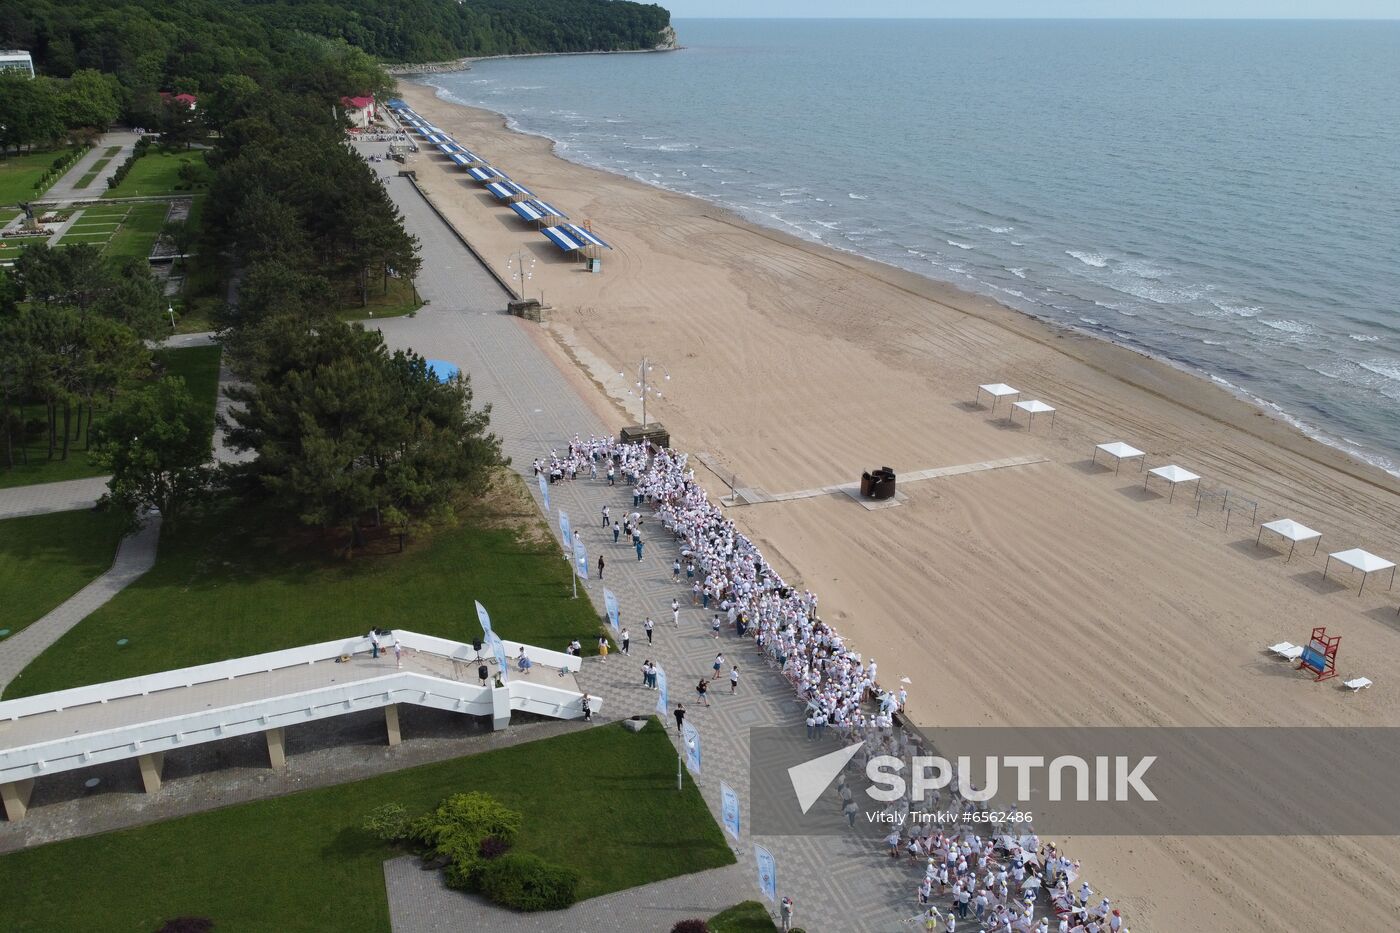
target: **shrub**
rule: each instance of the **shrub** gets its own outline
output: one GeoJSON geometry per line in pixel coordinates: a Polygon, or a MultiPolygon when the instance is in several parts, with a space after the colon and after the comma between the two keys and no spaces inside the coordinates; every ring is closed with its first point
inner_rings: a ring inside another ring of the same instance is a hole
{"type": "Polygon", "coordinates": [[[155,933],[207,933],[215,928],[213,921],[207,918],[194,917],[181,917],[166,921],[155,933]]]}
{"type": "Polygon", "coordinates": [[[406,810],[401,804],[389,803],[370,811],[364,818],[361,824],[361,828],[382,841],[393,842],[406,838],[410,821],[406,810]]]}
{"type": "Polygon", "coordinates": [[[434,810],[412,821],[408,827],[408,837],[424,845],[432,854],[448,856],[466,868],[478,858],[481,840],[493,835],[508,844],[513,841],[521,825],[522,815],[502,805],[489,795],[478,791],[448,797],[434,810]]]}
{"type": "Polygon", "coordinates": [[[672,928],[671,933],[709,933],[709,927],[705,920],[699,919],[688,919],[677,922],[672,928]]]}
{"type": "Polygon", "coordinates": [[[579,879],[578,873],[572,869],[551,864],[533,855],[512,853],[482,864],[480,871],[480,892],[495,903],[521,911],[560,910],[576,902],[579,879]]]}

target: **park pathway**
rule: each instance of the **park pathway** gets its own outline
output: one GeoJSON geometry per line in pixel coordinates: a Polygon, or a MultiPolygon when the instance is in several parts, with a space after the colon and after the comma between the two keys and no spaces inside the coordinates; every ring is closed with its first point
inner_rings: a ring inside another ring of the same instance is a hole
{"type": "Polygon", "coordinates": [[[0,490],[0,520],[35,515],[92,508],[100,497],[107,492],[107,475],[59,482],[12,487],[0,490]]]}
{"type": "MultiPolygon", "coordinates": [[[[640,664],[648,656],[668,671],[672,703],[685,700],[702,738],[704,771],[696,781],[716,818],[720,811],[720,779],[739,794],[745,828],[749,823],[748,728],[784,724],[798,729],[803,708],[781,676],[761,663],[751,645],[730,637],[716,643],[705,624],[710,614],[688,607],[688,594],[670,581],[670,565],[677,553],[672,540],[648,520],[644,562],[601,530],[600,511],[605,502],[616,516],[632,504],[626,487],[582,480],[551,486],[551,525],[562,507],[583,534],[592,562],[602,552],[608,560],[605,583],[619,598],[623,623],[632,631],[632,657],[613,654],[606,663],[589,658],[578,680],[583,688],[604,699],[607,720],[653,712],[656,694],[641,687],[640,664]],[[739,695],[730,698],[726,685],[715,691],[712,708],[695,708],[687,694],[721,648],[742,669],[739,695]],[[655,644],[647,648],[641,622],[648,613],[656,621],[655,644]],[[686,604],[678,631],[672,624],[669,605],[674,596],[686,604]]],[[[540,494],[530,474],[530,461],[554,448],[565,449],[573,435],[607,434],[606,426],[531,337],[532,325],[503,313],[508,296],[459,241],[407,178],[396,177],[397,162],[374,163],[411,232],[421,241],[423,264],[417,287],[430,304],[415,316],[382,321],[379,325],[390,345],[453,361],[471,376],[476,404],[492,404],[491,425],[538,503],[540,494]]],[[[752,846],[758,840],[777,857],[779,894],[794,897],[803,926],[810,930],[891,930],[912,913],[913,876],[881,859],[876,845],[864,835],[750,838],[746,828],[735,850],[744,884],[733,887],[730,904],[758,896],[752,846]]],[[[474,924],[479,905],[459,898],[452,918],[460,925],[474,924]]],[[[514,914],[494,928],[507,932],[540,930],[514,914]]],[[[579,584],[601,616],[602,582],[579,584]]],[[[358,144],[363,152],[383,151],[384,145],[358,144]]],[[[823,752],[838,748],[833,735],[823,752]]]]}
{"type": "Polygon", "coordinates": [[[130,130],[120,130],[104,134],[91,150],[75,163],[40,199],[46,203],[64,204],[74,201],[98,199],[108,190],[107,181],[133,152],[138,135],[130,130]],[[77,188],[78,184],[99,160],[104,159],[106,150],[115,146],[121,148],[85,187],[77,188]]]}

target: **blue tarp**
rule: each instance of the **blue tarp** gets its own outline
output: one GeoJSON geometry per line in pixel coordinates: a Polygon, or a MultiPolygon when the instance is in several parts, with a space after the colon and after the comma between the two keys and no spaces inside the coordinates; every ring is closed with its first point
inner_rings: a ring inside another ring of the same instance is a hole
{"type": "Polygon", "coordinates": [[[428,369],[442,382],[447,382],[459,374],[460,369],[457,365],[447,361],[430,359],[426,361],[428,369]]]}

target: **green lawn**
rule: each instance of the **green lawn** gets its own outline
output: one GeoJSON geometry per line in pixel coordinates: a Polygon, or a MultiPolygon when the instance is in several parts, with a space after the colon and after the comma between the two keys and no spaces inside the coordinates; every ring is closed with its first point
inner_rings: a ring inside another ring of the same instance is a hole
{"type": "Polygon", "coordinates": [[[457,527],[446,528],[398,553],[396,539],[381,540],[347,561],[324,539],[288,545],[285,524],[237,503],[214,502],[204,511],[162,529],[157,563],[151,570],[75,627],[28,666],[5,690],[6,699],[340,638],[376,627],[401,628],[466,642],[481,633],[472,602],[477,599],[490,611],[494,629],[505,638],[560,651],[576,636],[591,653],[602,625],[587,598],[571,599],[568,569],[553,538],[542,540],[543,522],[528,517],[518,480],[511,477],[510,516],[485,511],[496,506],[477,505],[457,527]],[[113,647],[120,637],[131,641],[118,652],[113,647]]]}
{"type": "Polygon", "coordinates": [[[12,635],[40,618],[110,567],[120,537],[119,520],[113,514],[83,510],[0,520],[0,592],[6,595],[0,602],[0,629],[9,629],[12,635]]]}
{"type": "Polygon", "coordinates": [[[132,204],[118,230],[114,233],[103,254],[114,261],[128,258],[145,259],[149,256],[168,213],[168,205],[164,201],[132,204]]]}
{"type": "Polygon", "coordinates": [[[362,306],[358,289],[352,289],[342,294],[339,316],[342,320],[353,321],[402,316],[417,310],[422,304],[410,280],[403,278],[389,278],[386,289],[383,279],[371,280],[367,306],[362,306]]]}
{"type": "Polygon", "coordinates": [[[711,933],[772,933],[776,928],[768,909],[759,901],[745,901],[720,913],[707,922],[711,933]]]}
{"type": "Polygon", "coordinates": [[[34,186],[49,169],[54,161],[61,153],[57,150],[9,156],[0,159],[0,204],[7,208],[21,201],[26,202],[40,195],[34,191],[34,186]]]}
{"type": "Polygon", "coordinates": [[[153,150],[136,160],[128,174],[119,185],[106,191],[102,197],[107,198],[169,195],[187,193],[194,190],[179,178],[180,167],[186,163],[196,164],[201,170],[201,181],[197,187],[206,187],[213,173],[207,166],[203,152],[199,150],[167,152],[153,150]]]}
{"type": "MultiPolygon", "coordinates": [[[[389,774],[354,783],[250,803],[122,831],[36,847],[0,857],[8,895],[0,901],[0,928],[16,933],[101,930],[105,933],[148,933],[176,915],[211,917],[218,933],[299,932],[386,933],[390,930],[382,862],[397,853],[357,828],[362,814],[383,803],[400,802],[416,815],[457,791],[484,790],[525,815],[515,848],[576,869],[581,875],[580,896],[587,898],[734,862],[733,855],[687,773],[683,793],[675,790],[675,750],[655,720],[639,735],[612,725],[389,774]]],[[[463,904],[464,930],[471,927],[472,908],[463,904]]]]}
{"type": "MultiPolygon", "coordinates": [[[[20,450],[15,450],[16,462],[13,468],[6,469],[0,460],[0,489],[39,483],[56,482],[100,475],[103,471],[90,462],[87,451],[81,449],[86,445],[85,425],[77,428],[67,460],[48,460],[46,439],[42,433],[32,436],[27,446],[29,463],[20,462],[20,450]]],[[[211,427],[216,396],[220,347],[197,347],[156,351],[155,357],[169,373],[184,376],[195,397],[204,401],[210,411],[211,427]]],[[[32,402],[25,408],[25,417],[30,420],[44,418],[44,409],[41,402],[32,402]]],[[[102,416],[100,408],[93,419],[96,423],[102,416]]]]}

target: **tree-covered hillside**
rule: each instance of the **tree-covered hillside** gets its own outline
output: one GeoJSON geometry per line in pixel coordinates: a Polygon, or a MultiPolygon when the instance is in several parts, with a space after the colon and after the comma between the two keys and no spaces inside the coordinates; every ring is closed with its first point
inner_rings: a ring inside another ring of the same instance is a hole
{"type": "Polygon", "coordinates": [[[269,56],[291,31],[343,40],[386,62],[441,61],[462,56],[533,52],[649,49],[661,42],[670,15],[662,6],[617,0],[367,0],[180,0],[0,0],[0,47],[31,49],[41,72],[62,78],[85,67],[118,75],[127,87],[152,86],[165,76],[263,71],[269,56]]]}

